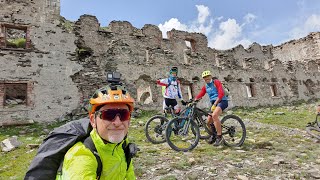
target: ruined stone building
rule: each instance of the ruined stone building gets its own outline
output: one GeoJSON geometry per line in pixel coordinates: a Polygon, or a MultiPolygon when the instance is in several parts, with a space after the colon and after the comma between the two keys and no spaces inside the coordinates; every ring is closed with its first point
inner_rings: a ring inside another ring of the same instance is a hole
{"type": "MultiPolygon", "coordinates": [[[[160,108],[162,103],[161,90],[155,83],[156,79],[166,77],[171,66],[178,66],[184,99],[188,99],[195,96],[203,85],[201,74],[202,70],[211,70],[223,83],[230,91],[230,105],[235,106],[260,106],[288,103],[295,101],[320,98],[320,32],[311,33],[307,37],[291,41],[278,46],[262,46],[256,43],[245,49],[240,45],[228,50],[217,50],[208,47],[207,37],[199,33],[191,33],[174,30],[167,32],[168,38],[163,38],[161,32],[157,26],[148,24],[140,29],[134,27],[127,21],[113,21],[106,27],[101,27],[96,17],[88,15],[83,15],[74,23],[70,23],[60,16],[60,0],[0,0],[0,121],[4,121],[9,119],[18,120],[32,119],[38,121],[52,121],[64,115],[75,111],[83,101],[91,95],[95,89],[107,83],[105,75],[106,71],[118,71],[122,73],[122,79],[127,85],[131,93],[136,100],[136,104],[143,108],[160,108]]],[[[206,106],[208,99],[205,98],[201,103],[202,107],[206,106]]]]}

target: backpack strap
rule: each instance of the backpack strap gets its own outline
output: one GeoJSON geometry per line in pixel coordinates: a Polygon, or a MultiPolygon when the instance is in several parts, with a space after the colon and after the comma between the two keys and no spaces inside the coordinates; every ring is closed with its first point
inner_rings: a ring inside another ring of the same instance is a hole
{"type": "Polygon", "coordinates": [[[124,151],[126,158],[127,165],[127,169],[128,171],[131,161],[132,157],[134,157],[140,149],[135,145],[137,144],[132,143],[128,143],[128,145],[126,139],[122,145],[122,147],[124,151]]]}
{"type": "Polygon", "coordinates": [[[128,171],[131,162],[131,158],[129,153],[127,144],[126,139],[125,139],[122,145],[122,147],[124,151],[126,159],[127,165],[127,169],[128,171]]]}
{"type": "MultiPolygon", "coordinates": [[[[126,159],[127,165],[127,169],[128,171],[131,162],[132,156],[133,158],[140,149],[133,143],[128,143],[128,146],[127,144],[126,137],[122,145],[122,147],[124,151],[126,159]]],[[[83,143],[95,156],[97,160],[98,166],[96,173],[97,175],[97,179],[99,179],[101,175],[102,169],[102,162],[100,157],[98,153],[91,137],[92,136],[90,136],[86,138],[83,143]]]]}
{"type": "Polygon", "coordinates": [[[100,179],[101,174],[102,170],[102,162],[100,157],[98,153],[91,137],[92,136],[88,136],[84,141],[83,143],[85,146],[86,147],[93,153],[96,158],[98,165],[96,172],[97,176],[97,179],[100,179]]]}
{"type": "Polygon", "coordinates": [[[179,80],[175,81],[177,82],[178,93],[178,97],[181,98],[182,98],[181,94],[180,93],[180,86],[179,88],[180,81],[179,80]]]}
{"type": "MultiPolygon", "coordinates": [[[[100,178],[102,171],[102,162],[100,157],[98,153],[91,137],[92,136],[88,136],[83,142],[83,143],[85,146],[87,148],[93,153],[96,158],[98,165],[96,172],[97,176],[97,179],[101,179],[100,178]]],[[[125,139],[122,145],[125,155],[127,164],[127,170],[129,169],[132,157],[134,157],[136,154],[140,149],[133,143],[127,143],[126,139],[125,139]]],[[[62,174],[63,160],[60,165],[58,170],[58,174],[62,174]]]]}

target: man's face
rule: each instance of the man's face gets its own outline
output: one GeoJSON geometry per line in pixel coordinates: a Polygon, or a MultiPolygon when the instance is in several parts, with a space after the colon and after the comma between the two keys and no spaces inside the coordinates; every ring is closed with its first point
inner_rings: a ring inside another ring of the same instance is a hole
{"type": "MultiPolygon", "coordinates": [[[[130,119],[125,121],[121,121],[120,119],[120,115],[119,114],[115,116],[115,118],[111,121],[101,119],[100,113],[96,112],[90,116],[90,120],[92,125],[97,131],[101,137],[102,138],[112,143],[118,143],[122,141],[128,132],[129,122],[130,124],[130,119]]],[[[115,109],[113,110],[120,109],[124,109],[129,111],[129,109],[127,105],[123,104],[107,104],[109,105],[105,105],[98,110],[102,111],[110,109],[115,109]]]]}
{"type": "Polygon", "coordinates": [[[210,83],[212,79],[212,76],[210,75],[208,76],[203,77],[203,78],[206,83],[210,83]]]}
{"type": "Polygon", "coordinates": [[[176,72],[172,72],[171,74],[174,78],[175,76],[176,78],[177,74],[176,72]]]}

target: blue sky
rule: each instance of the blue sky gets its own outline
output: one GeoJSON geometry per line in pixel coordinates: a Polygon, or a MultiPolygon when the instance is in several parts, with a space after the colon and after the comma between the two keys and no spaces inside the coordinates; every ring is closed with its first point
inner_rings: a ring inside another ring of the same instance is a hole
{"type": "Polygon", "coordinates": [[[208,43],[210,47],[218,49],[228,49],[240,44],[247,47],[254,42],[264,45],[271,44],[275,46],[287,41],[303,37],[312,32],[320,31],[320,0],[270,0],[266,1],[256,0],[157,0],[119,0],[115,1],[97,0],[61,0],[61,15],[70,20],[75,21],[83,14],[88,14],[96,16],[102,26],[106,26],[113,20],[129,21],[134,27],[141,28],[146,24],[153,24],[158,26],[163,33],[163,37],[167,37],[165,32],[173,28],[191,32],[200,32],[204,34],[208,37],[208,43]]]}

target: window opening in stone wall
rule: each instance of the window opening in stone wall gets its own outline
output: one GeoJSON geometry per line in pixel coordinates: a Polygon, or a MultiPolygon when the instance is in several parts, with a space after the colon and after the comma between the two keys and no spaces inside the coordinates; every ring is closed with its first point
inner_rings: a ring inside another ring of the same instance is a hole
{"type": "Polygon", "coordinates": [[[27,29],[26,27],[20,28],[16,28],[6,27],[5,30],[6,35],[5,36],[5,42],[6,48],[26,48],[26,43],[27,29]]]}
{"type": "Polygon", "coordinates": [[[251,98],[256,96],[256,92],[254,86],[254,84],[246,84],[246,89],[247,95],[250,99],[251,98]]]}
{"type": "Polygon", "coordinates": [[[4,86],[4,106],[7,107],[13,107],[19,105],[27,105],[27,83],[5,83],[4,86]]]}
{"type": "Polygon", "coordinates": [[[276,84],[272,84],[270,85],[271,95],[273,97],[277,97],[278,95],[277,87],[276,84]]]}
{"type": "Polygon", "coordinates": [[[190,41],[185,41],[187,47],[191,49],[191,45],[190,41]]]}
{"type": "Polygon", "coordinates": [[[146,54],[146,62],[149,62],[149,50],[145,50],[146,54]]]}
{"type": "Polygon", "coordinates": [[[57,7],[57,0],[46,0],[47,7],[55,7],[53,8],[57,7]]]}
{"type": "Polygon", "coordinates": [[[185,39],[186,46],[191,49],[192,52],[196,51],[195,50],[195,45],[196,41],[192,39],[185,39]]]}
{"type": "Polygon", "coordinates": [[[242,78],[238,78],[237,81],[239,82],[243,82],[243,79],[242,78]]]}

